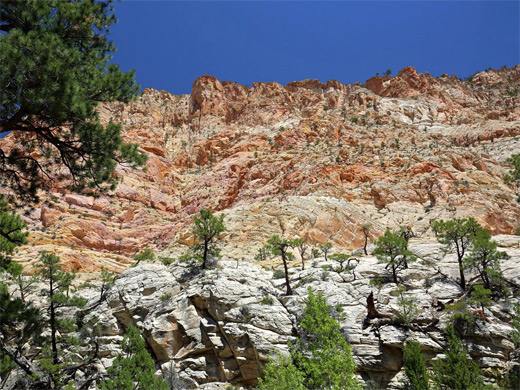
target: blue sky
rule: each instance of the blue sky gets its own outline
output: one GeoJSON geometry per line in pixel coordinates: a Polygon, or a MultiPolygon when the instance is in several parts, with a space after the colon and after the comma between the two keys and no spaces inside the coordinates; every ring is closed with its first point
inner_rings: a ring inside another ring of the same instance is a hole
{"type": "Polygon", "coordinates": [[[138,1],[126,0],[115,4],[115,13],[120,22],[112,27],[110,37],[118,48],[113,61],[126,70],[135,68],[137,81],[144,87],[163,89],[176,94],[190,93],[193,80],[204,74],[216,75],[220,80],[235,81],[248,86],[257,81],[276,81],[282,84],[292,81],[313,78],[321,80],[336,79],[345,83],[361,82],[390,68],[394,73],[406,66],[414,66],[421,72],[428,71],[436,76],[445,73],[465,76],[489,67],[498,68],[505,64],[510,67],[520,63],[520,1],[202,1],[138,1]]]}

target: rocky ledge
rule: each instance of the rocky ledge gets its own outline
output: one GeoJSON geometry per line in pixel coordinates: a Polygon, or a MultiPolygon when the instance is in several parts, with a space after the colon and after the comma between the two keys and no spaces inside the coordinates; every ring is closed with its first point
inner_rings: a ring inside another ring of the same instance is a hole
{"type": "MultiPolygon", "coordinates": [[[[214,269],[200,270],[180,265],[144,264],[128,269],[119,276],[106,295],[106,299],[85,319],[99,326],[102,334],[99,339],[101,362],[99,369],[103,371],[118,353],[125,328],[133,324],[140,329],[157,363],[157,369],[166,372],[174,367],[182,387],[225,388],[229,383],[246,387],[254,385],[273,350],[288,352],[288,342],[297,337],[297,325],[309,287],[325,296],[352,349],[361,379],[376,388],[397,389],[402,376],[402,347],[407,340],[417,339],[429,362],[439,357],[445,347],[444,330],[452,314],[444,310],[446,304],[457,301],[464,294],[455,280],[458,272],[455,254],[443,252],[441,245],[431,239],[411,239],[410,248],[420,259],[400,274],[401,283],[414,300],[419,312],[408,326],[397,320],[401,310],[395,295],[396,285],[386,280],[388,270],[371,255],[358,258],[357,266],[353,270],[342,272],[335,261],[319,258],[307,264],[304,271],[299,267],[290,267],[290,278],[294,292],[292,296],[285,296],[285,280],[273,278],[274,272],[248,261],[221,261],[214,269]],[[373,293],[377,318],[369,319],[367,315],[367,299],[373,293]]],[[[519,361],[509,335],[511,331],[511,304],[519,301],[520,290],[513,288],[509,300],[496,302],[479,314],[473,327],[465,330],[464,341],[471,355],[481,367],[488,381],[493,382],[519,361]]],[[[520,285],[520,236],[502,236],[493,237],[511,258],[501,264],[506,279],[514,285],[520,285]]],[[[81,291],[94,305],[99,299],[99,290],[92,287],[81,291]]]]}

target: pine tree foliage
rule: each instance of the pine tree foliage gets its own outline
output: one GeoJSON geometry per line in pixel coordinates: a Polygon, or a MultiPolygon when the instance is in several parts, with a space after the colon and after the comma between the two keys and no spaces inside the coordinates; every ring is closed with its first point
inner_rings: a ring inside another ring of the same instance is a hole
{"type": "Polygon", "coordinates": [[[129,327],[122,342],[122,350],[123,354],[118,355],[114,361],[112,366],[108,369],[106,380],[98,384],[99,390],[169,390],[168,386],[164,380],[155,377],[155,364],[153,359],[150,355],[145,346],[145,342],[138,329],[134,327],[129,327]]]}
{"type": "Polygon", "coordinates": [[[10,256],[14,251],[16,247],[27,243],[28,232],[24,231],[26,227],[26,223],[22,220],[20,216],[10,209],[6,201],[0,195],[0,271],[6,270],[11,262],[10,256]]]}
{"type": "MultiPolygon", "coordinates": [[[[514,154],[509,159],[508,157],[507,162],[513,165],[513,169],[508,172],[508,174],[506,174],[504,178],[504,182],[507,184],[514,184],[518,187],[520,183],[520,154],[514,154]]],[[[520,202],[520,196],[519,195],[516,202],[520,202]]]]}
{"type": "Polygon", "coordinates": [[[445,352],[446,357],[442,360],[434,361],[434,373],[432,378],[438,389],[443,390],[479,390],[484,389],[483,378],[478,366],[472,359],[467,356],[467,351],[464,347],[460,339],[456,335],[453,325],[448,325],[446,329],[447,345],[445,352]]]}
{"type": "Polygon", "coordinates": [[[320,293],[316,294],[310,288],[309,291],[303,316],[300,322],[301,334],[294,347],[292,353],[296,365],[305,375],[305,387],[311,389],[329,389],[333,390],[348,389],[356,389],[361,388],[354,374],[356,367],[350,347],[341,332],[338,322],[330,316],[326,300],[320,293]]]}
{"type": "Polygon", "coordinates": [[[426,362],[424,356],[421,352],[420,345],[417,341],[411,340],[406,343],[403,350],[403,358],[404,370],[406,378],[404,389],[409,390],[430,390],[428,373],[426,367],[426,362]]]}
{"type": "Polygon", "coordinates": [[[133,166],[144,164],[145,156],[137,151],[137,145],[123,143],[120,126],[113,123],[103,126],[98,119],[96,107],[99,102],[116,100],[127,102],[137,95],[138,89],[133,72],[124,73],[119,70],[118,66],[110,63],[111,54],[115,49],[113,43],[107,40],[110,25],[116,21],[110,5],[112,1],[6,0],[1,2],[0,28],[0,136],[14,131],[20,137],[17,147],[9,151],[0,148],[0,171],[2,183],[15,189],[19,195],[34,198],[37,190],[59,177],[53,167],[57,163],[69,171],[74,189],[80,190],[86,187],[113,188],[117,182],[112,174],[117,162],[126,162],[133,166]]]}
{"type": "Polygon", "coordinates": [[[63,382],[66,378],[71,379],[72,373],[70,368],[73,363],[79,363],[83,360],[74,358],[79,354],[74,354],[72,350],[81,344],[80,340],[73,333],[78,330],[75,317],[72,317],[65,312],[65,308],[83,308],[87,302],[85,298],[71,294],[71,285],[75,275],[62,270],[59,257],[52,253],[42,252],[39,262],[34,266],[38,269],[35,274],[45,286],[41,291],[41,295],[46,297],[45,309],[48,315],[48,326],[51,335],[43,343],[42,356],[39,360],[42,368],[48,374],[49,382],[53,386],[65,384],[69,381],[63,382]]]}
{"type": "Polygon", "coordinates": [[[436,235],[437,239],[440,243],[445,245],[446,250],[450,249],[454,247],[456,250],[457,258],[459,266],[460,282],[460,286],[464,289],[466,285],[464,270],[464,264],[463,259],[466,252],[469,248],[472,239],[478,231],[482,229],[473,217],[469,218],[456,218],[451,220],[445,221],[444,220],[434,221],[432,227],[436,235]]]}
{"type": "Polygon", "coordinates": [[[259,378],[259,384],[257,388],[259,390],[305,390],[304,381],[304,374],[293,364],[291,356],[290,357],[279,354],[269,360],[264,370],[264,378],[259,378]]]}
{"type": "Polygon", "coordinates": [[[408,244],[405,238],[398,232],[391,232],[390,230],[386,230],[383,236],[379,237],[375,244],[374,253],[380,262],[386,263],[387,267],[391,267],[393,279],[396,284],[398,285],[397,272],[404,267],[405,262],[415,261],[416,257],[412,252],[408,250],[408,244]]]}
{"type": "Polygon", "coordinates": [[[194,215],[193,222],[192,231],[198,243],[191,248],[192,251],[202,263],[204,269],[208,267],[210,257],[215,257],[219,256],[218,241],[221,233],[223,233],[226,229],[223,222],[224,216],[222,213],[219,217],[215,217],[210,210],[201,209],[198,217],[194,215]]]}
{"type": "Polygon", "coordinates": [[[464,263],[465,268],[476,270],[480,276],[485,288],[489,290],[493,287],[502,287],[504,283],[504,278],[501,269],[500,262],[509,259],[509,257],[506,252],[501,251],[497,251],[498,244],[491,240],[491,236],[487,231],[480,229],[471,240],[471,249],[464,263]]]}

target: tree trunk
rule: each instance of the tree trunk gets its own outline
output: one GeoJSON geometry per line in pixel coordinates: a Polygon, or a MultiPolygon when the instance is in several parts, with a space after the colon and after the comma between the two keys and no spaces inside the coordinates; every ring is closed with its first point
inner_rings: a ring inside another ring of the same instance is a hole
{"type": "Polygon", "coordinates": [[[366,234],[365,237],[364,248],[363,246],[365,256],[367,256],[368,255],[367,250],[368,237],[366,234]]]}
{"type": "Polygon", "coordinates": [[[286,295],[293,295],[293,292],[290,286],[290,284],[288,274],[288,269],[287,262],[284,249],[280,252],[282,253],[282,258],[284,266],[286,283],[287,290],[286,295]]]}
{"type": "Polygon", "coordinates": [[[462,258],[459,258],[458,261],[459,265],[460,281],[460,285],[463,290],[464,290],[466,285],[464,273],[463,266],[462,258]]]}
{"type": "Polygon", "coordinates": [[[392,265],[392,267],[393,279],[396,284],[397,286],[398,284],[398,282],[396,273],[396,269],[395,265],[392,265]]]}
{"type": "Polygon", "coordinates": [[[207,262],[208,250],[208,242],[206,241],[204,241],[204,245],[203,260],[203,269],[206,269],[207,262]]]}

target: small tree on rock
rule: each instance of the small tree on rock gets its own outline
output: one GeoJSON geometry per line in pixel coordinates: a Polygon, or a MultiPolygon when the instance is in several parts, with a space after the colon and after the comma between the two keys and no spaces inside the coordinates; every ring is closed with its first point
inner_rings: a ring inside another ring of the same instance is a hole
{"type": "Polygon", "coordinates": [[[432,228],[436,235],[438,241],[442,244],[444,244],[447,250],[455,246],[458,261],[460,278],[460,285],[464,290],[466,285],[464,270],[464,265],[463,258],[470,245],[472,239],[481,228],[481,227],[473,217],[460,219],[458,218],[446,221],[440,220],[434,222],[432,228]]]}
{"type": "Polygon", "coordinates": [[[487,231],[481,229],[476,233],[471,242],[471,249],[468,256],[464,262],[464,267],[468,269],[476,270],[479,274],[484,284],[484,288],[490,290],[493,285],[500,288],[504,283],[504,278],[501,270],[500,261],[509,259],[507,252],[497,251],[498,243],[491,241],[491,237],[487,231]]]}
{"type": "MultiPolygon", "coordinates": [[[[506,174],[504,178],[504,182],[507,184],[515,184],[518,190],[518,187],[520,183],[520,154],[514,154],[509,159],[508,157],[507,162],[513,165],[513,169],[508,172],[508,174],[506,174]]],[[[519,195],[516,202],[520,202],[520,196],[519,195]]]]}
{"type": "Polygon", "coordinates": [[[299,370],[293,363],[291,357],[290,357],[279,354],[270,359],[264,370],[264,378],[259,378],[259,384],[257,388],[259,390],[305,390],[304,382],[305,377],[303,372],[299,370]]]}
{"type": "Polygon", "coordinates": [[[403,350],[403,361],[406,380],[404,388],[406,390],[430,390],[428,371],[427,373],[425,358],[421,351],[420,345],[416,340],[411,340],[406,343],[403,350]]]}
{"type": "Polygon", "coordinates": [[[433,380],[439,390],[479,390],[484,389],[483,379],[478,366],[472,359],[467,357],[467,351],[460,339],[456,336],[454,328],[451,324],[446,327],[447,345],[445,352],[446,358],[435,361],[433,367],[433,380]]]}
{"type": "Polygon", "coordinates": [[[393,279],[396,284],[398,284],[397,273],[402,267],[403,269],[405,259],[408,261],[412,261],[416,260],[416,256],[407,248],[407,241],[397,231],[397,233],[386,230],[383,236],[379,237],[375,244],[375,248],[374,253],[380,262],[388,263],[386,267],[391,267],[393,279]]]}
{"type": "Polygon", "coordinates": [[[368,254],[367,249],[368,242],[368,239],[370,235],[370,232],[372,225],[368,223],[362,226],[360,230],[364,235],[364,244],[363,248],[365,256],[369,255],[368,254]]]}
{"type": "Polygon", "coordinates": [[[295,257],[288,250],[295,247],[294,242],[283,238],[281,238],[277,235],[273,235],[268,241],[264,248],[275,256],[281,256],[283,262],[285,275],[286,285],[286,295],[292,295],[293,293],[292,289],[290,285],[289,277],[288,272],[288,261],[295,257]]]}
{"type": "Polygon", "coordinates": [[[302,265],[302,270],[306,269],[305,268],[305,254],[308,248],[304,239],[302,238],[298,238],[291,241],[296,249],[297,249],[301,259],[302,265]]]}
{"type": "Polygon", "coordinates": [[[199,243],[192,247],[192,251],[201,259],[203,268],[206,269],[208,265],[209,256],[218,256],[220,252],[218,245],[218,241],[220,234],[226,230],[223,222],[224,216],[222,213],[218,218],[213,215],[210,210],[201,209],[199,217],[195,216],[193,218],[192,232],[194,233],[196,239],[199,243]]]}
{"type": "Polygon", "coordinates": [[[324,260],[326,261],[328,260],[327,257],[328,252],[332,249],[332,244],[331,242],[327,242],[323,244],[318,245],[320,246],[319,247],[322,252],[324,256],[324,260]]]}
{"type": "Polygon", "coordinates": [[[46,309],[48,316],[48,324],[50,331],[49,341],[43,344],[43,356],[40,360],[41,366],[48,374],[51,388],[67,383],[73,378],[74,370],[70,370],[71,363],[80,363],[74,360],[74,356],[79,356],[69,350],[80,344],[79,340],[72,335],[77,329],[75,318],[65,315],[63,308],[82,308],[87,303],[86,299],[70,294],[71,283],[76,275],[62,270],[59,256],[46,252],[42,252],[39,262],[35,265],[37,267],[36,276],[46,285],[40,292],[47,298],[46,309]]]}
{"type": "Polygon", "coordinates": [[[300,322],[301,334],[293,348],[292,353],[296,366],[305,373],[305,386],[310,389],[360,389],[359,384],[355,375],[356,366],[352,356],[351,349],[342,333],[338,322],[330,316],[326,300],[320,293],[316,294],[309,288],[304,314],[300,322]]]}

